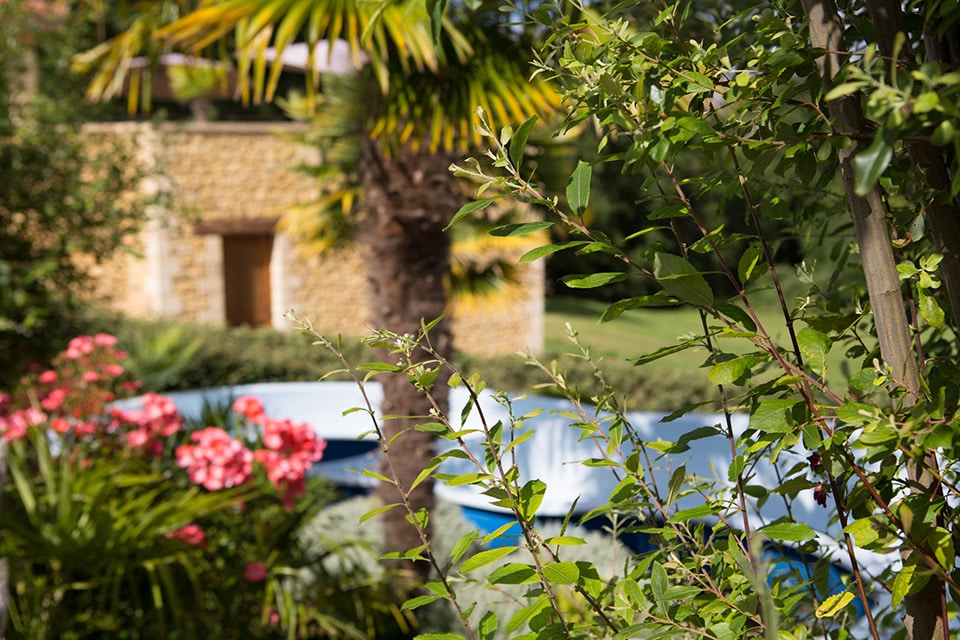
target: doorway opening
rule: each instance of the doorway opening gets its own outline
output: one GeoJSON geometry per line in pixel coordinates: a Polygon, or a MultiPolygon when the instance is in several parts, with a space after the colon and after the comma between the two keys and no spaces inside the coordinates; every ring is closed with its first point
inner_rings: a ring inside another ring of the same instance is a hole
{"type": "Polygon", "coordinates": [[[223,239],[223,271],[226,321],[231,326],[247,325],[252,327],[269,326],[272,320],[271,313],[270,263],[273,246],[273,234],[224,234],[223,239]]]}

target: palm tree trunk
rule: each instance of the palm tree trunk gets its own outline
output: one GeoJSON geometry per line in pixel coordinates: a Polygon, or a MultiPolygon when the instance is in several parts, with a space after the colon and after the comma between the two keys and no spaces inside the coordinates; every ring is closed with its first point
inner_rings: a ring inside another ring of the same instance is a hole
{"type": "MultiPolygon", "coordinates": [[[[403,150],[386,155],[378,141],[364,141],[361,169],[365,188],[366,206],[360,230],[370,288],[371,317],[374,329],[384,329],[400,334],[417,334],[423,321],[430,322],[446,312],[447,298],[445,279],[449,271],[449,237],[443,230],[460,203],[446,157],[403,150]]],[[[380,375],[384,395],[382,414],[401,416],[383,422],[385,443],[389,443],[381,471],[385,475],[396,474],[404,493],[435,454],[435,437],[413,429],[433,409],[430,401],[410,384],[403,374],[380,375]]],[[[422,544],[419,533],[407,520],[405,511],[396,507],[383,515],[386,551],[403,551],[422,544]]],[[[433,513],[433,482],[428,480],[417,487],[409,496],[411,507],[433,513]]],[[[443,355],[450,356],[452,340],[448,322],[442,321],[430,333],[430,342],[443,355]]],[[[442,411],[446,412],[447,376],[441,374],[434,386],[434,396],[442,411]]],[[[402,501],[395,487],[383,482],[376,493],[386,504],[402,501]]],[[[429,570],[427,562],[413,562],[413,577],[423,581],[429,570]]]]}

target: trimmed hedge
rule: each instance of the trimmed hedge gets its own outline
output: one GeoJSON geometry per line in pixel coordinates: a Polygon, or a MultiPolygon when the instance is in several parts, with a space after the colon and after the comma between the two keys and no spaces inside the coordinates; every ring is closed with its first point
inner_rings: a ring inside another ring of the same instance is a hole
{"type": "MultiPolygon", "coordinates": [[[[161,359],[165,350],[176,371],[174,375],[161,376],[152,388],[164,391],[278,381],[315,381],[321,378],[341,380],[348,379],[345,373],[336,373],[342,366],[328,350],[312,345],[312,339],[295,331],[284,332],[265,328],[258,329],[143,321],[101,312],[90,314],[83,332],[107,331],[116,335],[124,349],[129,350],[132,370],[139,360],[161,359]],[[158,347],[159,338],[170,326],[176,329],[174,336],[158,347]],[[188,361],[177,365],[177,355],[191,350],[188,361]]],[[[707,384],[691,381],[691,376],[680,372],[664,375],[659,370],[655,377],[627,362],[606,358],[600,364],[606,383],[623,394],[627,409],[671,411],[686,405],[715,399],[715,391],[707,384]]],[[[457,353],[454,360],[456,365],[468,373],[478,372],[490,387],[534,394],[557,395],[547,375],[518,356],[479,358],[457,353]]],[[[554,360],[570,386],[578,390],[585,402],[603,391],[589,363],[569,355],[553,353],[540,358],[546,364],[554,360]]],[[[372,360],[374,355],[355,338],[343,338],[343,348],[348,361],[353,365],[372,360]]]]}

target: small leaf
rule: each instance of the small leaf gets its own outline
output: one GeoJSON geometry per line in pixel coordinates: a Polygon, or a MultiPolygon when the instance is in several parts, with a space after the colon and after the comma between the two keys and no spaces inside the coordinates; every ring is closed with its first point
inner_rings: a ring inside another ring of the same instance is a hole
{"type": "Polygon", "coordinates": [[[628,275],[621,272],[601,272],[584,275],[582,274],[573,274],[565,276],[560,280],[566,285],[571,288],[583,289],[600,287],[614,282],[618,282],[627,279],[628,275]]]}
{"type": "Polygon", "coordinates": [[[531,583],[537,581],[538,577],[535,570],[529,565],[518,563],[506,563],[492,571],[486,580],[491,584],[510,584],[514,585],[531,583]]]}
{"type": "Polygon", "coordinates": [[[764,433],[788,433],[792,428],[787,419],[786,412],[801,401],[797,400],[783,399],[764,399],[756,408],[751,415],[749,421],[749,427],[764,433]]]}
{"type": "Polygon", "coordinates": [[[652,307],[674,306],[678,303],[677,299],[671,296],[664,291],[659,291],[652,295],[639,296],[619,301],[608,307],[604,311],[601,315],[599,322],[604,323],[619,317],[625,311],[639,308],[652,307]]]}
{"type": "Polygon", "coordinates": [[[490,235],[498,237],[513,237],[526,235],[547,229],[553,226],[553,222],[543,221],[535,221],[537,222],[517,223],[513,223],[500,226],[489,231],[490,235]]]}
{"type": "Polygon", "coordinates": [[[919,299],[919,308],[921,315],[926,322],[931,326],[938,329],[944,327],[945,317],[944,312],[934,296],[928,295],[923,288],[918,287],[919,299]]]}
{"type": "Polygon", "coordinates": [[[498,622],[497,615],[492,611],[487,611],[481,619],[477,629],[479,640],[491,640],[495,637],[498,627],[498,622]]]}
{"type": "Polygon", "coordinates": [[[517,506],[521,516],[528,521],[533,519],[543,500],[547,485],[542,481],[537,479],[526,482],[520,490],[517,502],[517,506]]]}
{"type": "Polygon", "coordinates": [[[537,116],[532,116],[520,125],[510,141],[509,150],[509,155],[511,162],[515,168],[520,166],[523,160],[524,150],[531,131],[537,121],[537,116]]]}
{"type": "Polygon", "coordinates": [[[464,205],[459,209],[445,228],[443,230],[448,230],[452,225],[465,216],[476,211],[483,210],[499,198],[496,197],[490,197],[470,202],[464,205]]]}
{"type": "Polygon", "coordinates": [[[854,158],[855,180],[855,193],[860,196],[864,196],[870,192],[879,181],[880,177],[889,165],[893,157],[893,143],[895,135],[883,126],[876,134],[870,146],[865,150],[861,152],[854,158]]]}
{"type": "Polygon", "coordinates": [[[479,552],[462,563],[461,568],[461,573],[468,573],[482,567],[501,559],[519,548],[515,546],[507,546],[481,551],[479,552]]]}
{"type": "Polygon", "coordinates": [[[855,598],[854,594],[848,591],[843,591],[829,597],[820,604],[816,609],[815,614],[818,619],[823,618],[830,618],[835,616],[843,610],[855,598]]]}
{"type": "Polygon", "coordinates": [[[716,309],[725,316],[735,321],[745,328],[750,331],[756,331],[757,327],[755,323],[748,313],[737,305],[724,301],[718,301],[716,304],[716,309]]]}
{"type": "Polygon", "coordinates": [[[913,564],[907,564],[896,574],[891,587],[891,603],[893,607],[898,607],[901,603],[904,597],[918,593],[928,582],[931,574],[925,571],[917,572],[917,566],[913,564]]]}
{"type": "Polygon", "coordinates": [[[671,524],[682,523],[710,516],[716,514],[716,509],[711,505],[706,504],[691,508],[680,510],[675,513],[665,521],[671,524]]]}
{"type": "Polygon", "coordinates": [[[360,516],[359,521],[361,524],[370,519],[393,508],[401,505],[401,503],[394,503],[392,504],[383,505],[360,516]]]}
{"type": "Polygon", "coordinates": [[[402,610],[412,610],[428,604],[444,598],[444,597],[436,594],[427,594],[412,598],[404,602],[401,607],[402,610]]]}
{"type": "Polygon", "coordinates": [[[587,243],[584,241],[574,241],[563,243],[546,245],[532,249],[520,257],[519,262],[523,263],[532,261],[555,253],[570,248],[582,246],[587,243]]]}
{"type": "Polygon", "coordinates": [[[510,634],[526,625],[529,621],[542,611],[550,606],[549,598],[545,595],[540,595],[533,603],[521,609],[514,614],[508,622],[505,629],[506,633],[510,634]]]}
{"type": "Polygon", "coordinates": [[[636,365],[642,365],[667,356],[701,345],[701,338],[693,338],[684,342],[659,349],[656,351],[642,356],[633,362],[636,365]]]}
{"type": "Polygon", "coordinates": [[[710,307],[713,303],[713,296],[712,291],[705,279],[689,262],[680,257],[665,253],[659,252],[655,255],[654,264],[654,272],[658,281],[667,292],[690,304],[703,307],[710,307]]]}
{"type": "Polygon", "coordinates": [[[813,539],[816,535],[815,531],[808,525],[802,523],[788,522],[782,522],[769,525],[759,530],[770,539],[793,542],[801,542],[813,539]]]}
{"type": "Polygon", "coordinates": [[[369,363],[364,363],[357,366],[358,371],[379,372],[385,372],[390,373],[401,372],[405,369],[400,366],[382,362],[371,362],[369,363]]]}
{"type": "Polygon", "coordinates": [[[820,377],[824,377],[826,373],[827,361],[827,355],[833,343],[827,335],[813,329],[805,328],[797,332],[797,339],[800,350],[806,364],[820,377]]]}
{"type": "Polygon", "coordinates": [[[654,562],[651,573],[651,587],[655,602],[663,602],[665,593],[669,584],[667,574],[662,564],[658,562],[654,562]]]}
{"type": "Polygon", "coordinates": [[[580,575],[579,567],[572,562],[559,562],[554,564],[549,564],[543,567],[543,572],[548,581],[555,584],[566,585],[575,585],[580,575]]]}
{"type": "Polygon", "coordinates": [[[856,546],[866,550],[875,547],[875,543],[880,540],[880,534],[872,518],[861,518],[850,523],[842,530],[852,537],[856,546]]]}
{"type": "Polygon", "coordinates": [[[578,216],[583,214],[589,204],[592,169],[591,165],[580,159],[576,168],[572,174],[566,190],[567,200],[572,211],[578,216]]]}
{"type": "Polygon", "coordinates": [[[717,385],[738,384],[747,378],[752,369],[761,359],[755,355],[748,355],[721,362],[712,366],[708,372],[708,377],[711,383],[717,385]]]}

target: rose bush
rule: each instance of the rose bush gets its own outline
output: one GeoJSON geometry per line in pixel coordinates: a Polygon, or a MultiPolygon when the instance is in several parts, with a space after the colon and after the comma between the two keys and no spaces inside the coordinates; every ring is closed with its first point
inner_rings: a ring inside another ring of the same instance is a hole
{"type": "Polygon", "coordinates": [[[120,396],[134,392],[140,386],[124,374],[123,353],[111,335],[75,337],[49,370],[33,372],[13,392],[0,394],[0,439],[7,452],[0,531],[0,552],[10,563],[11,589],[8,637],[54,638],[103,636],[131,638],[286,637],[310,635],[309,624],[322,624],[350,636],[350,621],[329,622],[338,612],[313,606],[310,592],[297,586],[297,571],[318,562],[299,542],[298,531],[332,496],[322,481],[307,476],[310,466],[323,456],[324,443],[307,424],[269,418],[257,398],[238,398],[229,427],[189,428],[170,399],[150,392],[141,396],[141,408],[123,409],[111,404],[120,396]]]}

